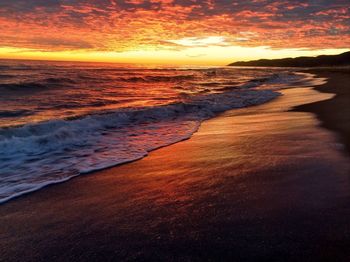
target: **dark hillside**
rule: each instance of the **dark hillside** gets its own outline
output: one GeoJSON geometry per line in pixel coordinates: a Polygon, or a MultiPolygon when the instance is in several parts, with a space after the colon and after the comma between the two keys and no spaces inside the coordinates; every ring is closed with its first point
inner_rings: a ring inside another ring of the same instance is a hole
{"type": "Polygon", "coordinates": [[[350,52],[346,52],[338,55],[323,55],[315,57],[301,57],[293,58],[275,59],[271,60],[265,59],[256,60],[244,62],[237,62],[229,64],[229,66],[252,66],[275,67],[310,67],[333,66],[343,66],[350,65],[350,52]]]}

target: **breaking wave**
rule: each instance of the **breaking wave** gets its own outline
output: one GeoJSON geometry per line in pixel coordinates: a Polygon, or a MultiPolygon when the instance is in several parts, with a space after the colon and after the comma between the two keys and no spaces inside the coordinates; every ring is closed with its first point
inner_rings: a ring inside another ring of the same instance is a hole
{"type": "Polygon", "coordinates": [[[173,76],[153,76],[133,77],[122,77],[118,78],[119,81],[130,82],[153,82],[151,83],[158,82],[172,82],[186,80],[190,80],[195,78],[195,76],[193,75],[177,75],[173,76]]]}
{"type": "Polygon", "coordinates": [[[264,103],[276,97],[278,93],[268,90],[242,90],[208,95],[196,96],[192,101],[185,103],[176,103],[163,106],[115,111],[101,114],[88,115],[80,118],[68,120],[55,120],[13,128],[6,128],[0,129],[0,168],[1,172],[0,183],[0,203],[15,197],[38,189],[49,184],[61,182],[77,175],[140,159],[147,155],[151,151],[189,138],[198,128],[201,122],[226,110],[264,103]]]}
{"type": "Polygon", "coordinates": [[[278,96],[278,90],[306,80],[307,76],[284,71],[282,72],[264,70],[256,71],[245,71],[227,68],[187,69],[137,69],[119,68],[115,69],[83,68],[76,66],[57,67],[53,65],[15,64],[8,67],[0,66],[3,75],[12,75],[13,79],[4,77],[0,84],[0,102],[4,105],[0,112],[0,165],[0,203],[51,184],[62,182],[78,175],[140,159],[146,156],[150,151],[190,138],[199,127],[201,122],[227,110],[265,103],[278,96]]]}

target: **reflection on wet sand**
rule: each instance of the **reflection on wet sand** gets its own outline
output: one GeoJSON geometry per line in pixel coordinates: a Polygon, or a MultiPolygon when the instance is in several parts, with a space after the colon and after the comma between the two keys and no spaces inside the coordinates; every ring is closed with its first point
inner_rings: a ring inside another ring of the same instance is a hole
{"type": "Polygon", "coordinates": [[[217,118],[204,122],[199,131],[189,140],[154,152],[143,160],[75,179],[69,183],[54,186],[4,205],[0,209],[0,244],[3,257],[16,258],[66,260],[83,259],[96,260],[109,257],[117,259],[172,260],[208,260],[218,258],[237,261],[260,260],[274,261],[279,259],[297,261],[301,258],[315,260],[334,258],[336,252],[350,255],[347,246],[337,240],[349,231],[346,219],[350,212],[345,208],[349,196],[348,159],[339,149],[337,141],[333,134],[318,127],[318,122],[312,114],[288,111],[293,106],[329,98],[331,94],[321,94],[309,88],[283,90],[284,95],[272,102],[260,106],[230,111],[217,118]],[[37,245],[31,246],[33,240],[37,245]]]}

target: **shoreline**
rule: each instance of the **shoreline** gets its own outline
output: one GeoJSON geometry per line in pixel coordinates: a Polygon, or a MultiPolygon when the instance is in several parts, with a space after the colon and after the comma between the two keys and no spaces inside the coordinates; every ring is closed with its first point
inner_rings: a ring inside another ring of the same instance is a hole
{"type": "Polygon", "coordinates": [[[91,261],[108,260],[208,260],[217,258],[250,261],[298,261],[302,258],[311,261],[331,261],[336,257],[340,261],[350,258],[348,231],[350,211],[347,207],[350,195],[345,185],[350,184],[348,176],[349,162],[334,146],[336,139],[331,132],[318,127],[319,123],[311,113],[290,111],[294,106],[330,98],[329,94],[321,93],[311,88],[302,87],[282,90],[286,95],[264,104],[248,108],[232,110],[204,122],[191,139],[151,152],[148,157],[138,161],[97,172],[92,175],[78,176],[67,183],[57,184],[6,203],[0,206],[0,255],[7,261],[38,261],[87,260],[91,261]]]}
{"type": "MultiPolygon", "coordinates": [[[[8,192],[1,191],[0,205],[19,197],[35,192],[49,186],[66,182],[78,176],[97,172],[106,169],[137,161],[148,156],[150,152],[157,150],[163,147],[170,146],[188,139],[192,137],[194,133],[198,131],[198,129],[202,122],[218,116],[226,111],[230,111],[230,109],[223,109],[219,108],[219,112],[214,110],[213,116],[198,118],[194,128],[191,131],[187,130],[183,135],[182,133],[176,138],[169,141],[164,140],[160,144],[154,145],[149,148],[144,150],[141,155],[140,153],[136,155],[131,155],[127,158],[119,160],[115,152],[107,162],[108,163],[91,165],[91,167],[86,167],[86,170],[81,170],[77,166],[78,173],[75,172],[71,175],[67,174],[67,176],[63,175],[50,181],[51,180],[44,180],[38,183],[30,181],[27,183],[16,185],[18,189],[24,186],[25,190],[14,189],[18,191],[11,192],[11,182],[7,183],[10,185],[8,192]]],[[[279,97],[281,93],[273,89],[271,90],[253,90],[243,94],[241,99],[244,105],[238,108],[249,108],[247,107],[263,104],[279,97]],[[259,92],[261,97],[258,99],[253,96],[249,98],[250,94],[249,92],[259,92]],[[248,104],[246,98],[243,98],[248,95],[248,104]]],[[[302,87],[308,86],[313,84],[318,85],[321,80],[305,73],[296,73],[296,75],[300,74],[304,74],[304,78],[302,82],[298,83],[302,87]]],[[[95,115],[101,116],[108,113],[106,111],[105,113],[97,114],[95,115]]],[[[40,124],[47,124],[51,121],[45,121],[40,124]]],[[[79,160],[74,163],[79,166],[79,160]]],[[[27,126],[25,125],[20,128],[27,128],[27,126]]],[[[225,97],[229,95],[229,93],[225,93],[225,97]]],[[[99,155],[97,152],[91,155],[99,155]]],[[[17,166],[22,167],[21,162],[17,166]]],[[[289,84],[291,88],[293,84],[289,84]]],[[[234,96],[232,100],[236,100],[234,96]]],[[[81,120],[85,120],[82,116],[81,120]]],[[[71,118],[74,119],[79,119],[81,118],[71,118]]],[[[76,157],[69,157],[73,159],[76,157]]],[[[64,157],[68,159],[68,156],[64,157]]],[[[103,156],[101,160],[104,160],[103,156]]],[[[95,162],[99,163],[101,162],[97,161],[95,162]]],[[[34,174],[39,172],[33,172],[34,174]]]]}
{"type": "MultiPolygon", "coordinates": [[[[190,139],[199,129],[202,123],[209,120],[219,116],[224,113],[228,111],[247,108],[256,106],[264,104],[269,102],[279,97],[281,94],[273,91],[267,90],[264,94],[269,93],[270,97],[265,97],[261,99],[261,101],[256,102],[253,104],[244,107],[229,109],[225,111],[218,112],[213,116],[203,119],[199,119],[192,132],[188,135],[181,137],[177,140],[171,141],[163,145],[158,145],[153,148],[145,150],[145,154],[128,160],[124,160],[124,162],[116,163],[111,164],[106,166],[100,167],[95,168],[88,171],[83,171],[78,174],[62,178],[56,181],[48,181],[33,188],[26,191],[20,192],[8,197],[0,199],[0,206],[8,202],[21,197],[38,191],[44,189],[48,187],[67,182],[80,176],[89,175],[94,174],[107,169],[113,168],[135,162],[143,159],[153,152],[163,148],[168,147],[173,145],[190,139]]],[[[261,91],[259,92],[265,92],[261,91]]]]}
{"type": "Polygon", "coordinates": [[[331,99],[308,104],[298,106],[293,109],[295,111],[309,112],[315,114],[321,122],[321,126],[338,134],[340,142],[344,145],[344,150],[350,155],[350,110],[349,106],[350,100],[350,88],[347,86],[350,82],[350,69],[331,69],[312,69],[305,72],[316,74],[318,77],[327,78],[327,83],[314,87],[317,91],[325,93],[332,93],[336,95],[331,99]]]}

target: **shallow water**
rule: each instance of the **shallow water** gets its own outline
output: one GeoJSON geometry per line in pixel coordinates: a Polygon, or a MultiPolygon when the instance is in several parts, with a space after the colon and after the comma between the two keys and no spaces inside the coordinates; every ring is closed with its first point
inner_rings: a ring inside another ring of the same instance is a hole
{"type": "Polygon", "coordinates": [[[321,94],[309,88],[297,88],[280,91],[285,95],[263,105],[229,111],[216,118],[205,121],[190,140],[157,150],[142,160],[74,179],[69,183],[55,186],[1,206],[0,211],[1,233],[0,245],[6,258],[26,258],[43,262],[52,257],[55,261],[85,259],[97,261],[104,258],[113,258],[119,260],[144,260],[203,261],[220,259],[230,261],[331,261],[336,257],[344,258],[349,257],[348,238],[350,184],[348,156],[343,153],[334,134],[319,127],[319,122],[312,114],[287,111],[294,106],[330,98],[333,94],[321,94]],[[32,240],[37,244],[33,249],[32,240]]]}
{"type": "Polygon", "coordinates": [[[295,85],[306,85],[315,80],[311,75],[298,73],[285,69],[244,69],[228,67],[217,68],[151,68],[101,64],[7,61],[2,61],[0,71],[0,203],[15,197],[36,190],[50,184],[65,181],[75,176],[143,158],[151,151],[189,138],[200,126],[201,122],[229,109],[246,107],[267,102],[279,95],[278,90],[295,85]]]}
{"type": "Polygon", "coordinates": [[[261,70],[245,70],[229,67],[183,67],[168,67],[138,67],[130,65],[56,62],[12,61],[0,60],[0,127],[13,126],[57,119],[64,119],[77,117],[119,109],[138,109],[163,106],[173,103],[190,103],[194,97],[201,95],[216,94],[242,87],[249,88],[268,83],[277,86],[291,80],[297,80],[296,75],[286,70],[273,70],[269,69],[261,70]]]}

